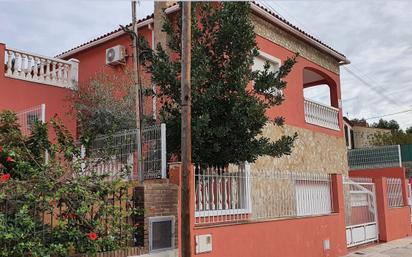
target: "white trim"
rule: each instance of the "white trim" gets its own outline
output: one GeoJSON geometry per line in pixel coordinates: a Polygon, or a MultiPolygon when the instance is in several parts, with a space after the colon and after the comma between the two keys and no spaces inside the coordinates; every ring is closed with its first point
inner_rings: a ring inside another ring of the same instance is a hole
{"type": "Polygon", "coordinates": [[[234,209],[216,210],[212,210],[196,211],[195,213],[195,217],[198,218],[207,217],[211,217],[215,216],[216,217],[226,215],[246,214],[251,214],[250,208],[245,208],[247,209],[234,209]]]}
{"type": "Polygon", "coordinates": [[[41,119],[42,123],[45,123],[46,121],[46,104],[41,104],[41,119]]]}
{"type": "Polygon", "coordinates": [[[165,9],[165,13],[168,14],[172,13],[179,10],[180,8],[181,7],[177,4],[175,5],[174,5],[165,9]]]}
{"type": "MultiPolygon", "coordinates": [[[[110,35],[94,41],[90,43],[86,43],[85,45],[79,47],[62,54],[56,56],[56,57],[61,58],[65,58],[77,53],[85,50],[94,46],[101,44],[110,40],[118,37],[126,33],[122,30],[120,30],[110,35]]],[[[149,19],[145,20],[137,24],[137,28],[141,28],[150,24],[153,23],[153,17],[149,19]]]]}
{"type": "Polygon", "coordinates": [[[260,50],[259,51],[259,56],[257,57],[261,57],[266,60],[270,62],[272,62],[278,64],[280,67],[282,63],[280,59],[274,56],[260,50]]]}

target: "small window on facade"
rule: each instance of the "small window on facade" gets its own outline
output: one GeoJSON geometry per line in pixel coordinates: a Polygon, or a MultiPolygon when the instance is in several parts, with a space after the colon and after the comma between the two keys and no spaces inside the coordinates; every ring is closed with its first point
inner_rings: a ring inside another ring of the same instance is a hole
{"type": "Polygon", "coordinates": [[[347,147],[349,147],[349,136],[350,138],[348,127],[347,125],[344,125],[344,129],[346,144],[347,147]]]}
{"type": "MultiPolygon", "coordinates": [[[[252,67],[252,71],[263,71],[265,66],[266,62],[269,62],[270,63],[270,67],[269,71],[274,72],[278,71],[280,67],[280,60],[274,57],[262,52],[260,52],[260,55],[256,57],[255,56],[254,62],[252,67]]],[[[279,90],[278,95],[279,93],[281,94],[283,93],[282,90],[279,90]]]]}
{"type": "Polygon", "coordinates": [[[26,114],[26,116],[27,126],[30,131],[32,131],[34,127],[35,123],[35,122],[40,120],[37,114],[35,113],[30,112],[26,114]]]}
{"type": "Polygon", "coordinates": [[[174,248],[174,216],[168,216],[166,217],[157,217],[149,218],[149,243],[150,251],[154,251],[169,250],[174,248]]]}
{"type": "Polygon", "coordinates": [[[351,145],[351,149],[354,149],[355,148],[354,139],[354,134],[353,130],[350,130],[350,137],[351,145]]]}

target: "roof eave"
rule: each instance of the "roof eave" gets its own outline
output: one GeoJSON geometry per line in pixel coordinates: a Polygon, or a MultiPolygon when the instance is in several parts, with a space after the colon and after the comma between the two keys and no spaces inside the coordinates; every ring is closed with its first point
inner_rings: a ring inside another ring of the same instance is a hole
{"type": "MultiPolygon", "coordinates": [[[[283,29],[306,41],[317,48],[329,54],[338,60],[339,65],[343,65],[350,64],[350,61],[343,55],[329,48],[308,36],[298,30],[297,30],[289,25],[278,19],[268,12],[260,7],[256,3],[251,2],[251,9],[271,22],[277,25],[283,29]]],[[[165,14],[169,14],[179,10],[180,6],[177,4],[165,9],[165,14]]]]}
{"type": "MultiPolygon", "coordinates": [[[[121,30],[102,38],[74,49],[62,54],[56,56],[56,58],[64,59],[73,55],[74,54],[78,53],[92,47],[103,43],[123,35],[127,33],[122,30],[121,30]]],[[[149,19],[145,20],[138,23],[137,26],[139,28],[146,26],[152,23],[153,23],[153,17],[149,19]]]]}
{"type": "Polygon", "coordinates": [[[335,58],[339,61],[339,65],[343,65],[351,63],[350,62],[345,56],[329,48],[298,30],[294,28],[282,21],[278,19],[254,3],[251,3],[251,9],[264,18],[277,25],[283,29],[302,39],[303,39],[312,45],[321,50],[327,53],[335,58]]]}

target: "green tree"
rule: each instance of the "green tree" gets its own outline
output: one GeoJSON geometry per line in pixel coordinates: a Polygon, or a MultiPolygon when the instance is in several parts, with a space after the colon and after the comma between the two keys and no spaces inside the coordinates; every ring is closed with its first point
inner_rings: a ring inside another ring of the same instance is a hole
{"type": "Polygon", "coordinates": [[[367,127],[370,125],[367,122],[364,118],[358,119],[359,118],[355,118],[351,120],[350,120],[353,125],[354,126],[358,126],[367,127]]]}
{"type": "MultiPolygon", "coordinates": [[[[285,78],[291,70],[296,61],[294,56],[286,60],[277,72],[272,72],[268,62],[262,71],[252,72],[251,68],[254,59],[258,54],[256,38],[250,16],[250,4],[246,2],[224,2],[220,3],[193,3],[193,10],[192,37],[192,126],[193,158],[195,162],[213,165],[223,165],[255,160],[262,155],[268,155],[276,157],[291,153],[294,141],[297,135],[285,135],[273,143],[269,138],[262,136],[262,129],[270,120],[265,114],[268,109],[281,104],[285,98],[281,92],[286,86],[285,78]],[[194,14],[198,13],[198,20],[194,14]],[[250,86],[253,80],[254,86],[250,86]]],[[[158,45],[150,63],[146,64],[152,75],[152,79],[160,88],[159,96],[163,104],[160,112],[162,120],[167,124],[168,153],[179,155],[180,151],[180,80],[181,24],[180,19],[166,19],[164,29],[168,36],[168,50],[164,49],[158,45]]],[[[270,121],[283,126],[284,119],[280,117],[270,121]]]]}
{"type": "Polygon", "coordinates": [[[72,97],[74,114],[77,117],[79,132],[82,138],[88,138],[113,133],[118,131],[136,127],[135,102],[135,94],[134,85],[130,75],[127,72],[119,75],[99,73],[92,77],[89,82],[79,86],[78,90],[73,91],[72,97]]]}
{"type": "Polygon", "coordinates": [[[379,121],[372,124],[372,127],[377,128],[387,129],[391,129],[391,131],[398,132],[400,131],[400,127],[397,121],[396,120],[392,120],[388,121],[383,119],[380,119],[379,121]]]}
{"type": "Polygon", "coordinates": [[[402,131],[394,131],[390,133],[376,133],[373,138],[372,143],[372,144],[380,146],[381,145],[395,145],[412,144],[412,134],[410,133],[406,133],[402,131]]]}
{"type": "Polygon", "coordinates": [[[405,133],[412,134],[412,126],[408,128],[404,131],[407,132],[405,133]]]}

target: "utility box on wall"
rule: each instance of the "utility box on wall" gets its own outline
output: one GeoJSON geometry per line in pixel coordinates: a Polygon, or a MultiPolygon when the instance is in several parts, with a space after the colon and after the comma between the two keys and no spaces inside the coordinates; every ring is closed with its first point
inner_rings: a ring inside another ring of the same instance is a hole
{"type": "Polygon", "coordinates": [[[211,234],[207,234],[205,235],[196,235],[195,239],[196,241],[196,254],[211,252],[212,250],[212,236],[211,234]]]}

